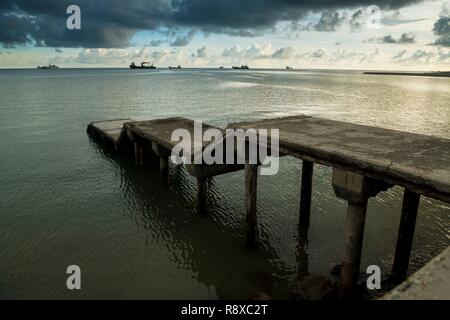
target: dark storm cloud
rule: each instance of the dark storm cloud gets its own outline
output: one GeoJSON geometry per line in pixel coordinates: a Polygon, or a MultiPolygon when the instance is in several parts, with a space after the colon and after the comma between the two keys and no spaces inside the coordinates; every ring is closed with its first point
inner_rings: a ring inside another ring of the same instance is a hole
{"type": "Polygon", "coordinates": [[[437,45],[441,46],[450,47],[450,13],[448,9],[449,8],[444,8],[439,19],[435,22],[433,29],[434,34],[438,36],[438,37],[434,44],[437,45]]]}
{"type": "Polygon", "coordinates": [[[450,47],[450,6],[448,2],[445,2],[443,5],[442,10],[438,19],[435,23],[433,27],[433,31],[436,36],[439,36],[433,44],[439,46],[450,47]]]}
{"type": "MultiPolygon", "coordinates": [[[[6,48],[32,43],[38,46],[104,48],[115,47],[119,48],[128,46],[131,38],[138,30],[154,30],[161,26],[177,29],[183,28],[198,29],[204,32],[224,33],[242,36],[255,36],[271,28],[280,20],[297,21],[310,11],[334,11],[338,9],[365,6],[376,4],[383,8],[396,9],[422,0],[341,0],[337,1],[323,0],[250,0],[231,1],[227,0],[155,0],[151,1],[139,0],[97,0],[0,0],[0,41],[6,48]],[[80,5],[82,16],[82,29],[74,31],[65,28],[66,8],[72,4],[80,5]]],[[[180,38],[180,44],[184,43],[180,38]]]]}

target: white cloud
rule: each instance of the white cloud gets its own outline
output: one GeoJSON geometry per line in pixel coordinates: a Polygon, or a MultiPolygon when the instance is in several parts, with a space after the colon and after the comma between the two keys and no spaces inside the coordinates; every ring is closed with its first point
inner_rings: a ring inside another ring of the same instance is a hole
{"type": "Polygon", "coordinates": [[[413,66],[440,65],[444,65],[450,63],[450,50],[440,49],[434,50],[436,49],[428,50],[419,49],[414,51],[408,52],[407,50],[403,50],[399,52],[391,58],[391,62],[392,62],[398,65],[407,66],[413,66]]]}

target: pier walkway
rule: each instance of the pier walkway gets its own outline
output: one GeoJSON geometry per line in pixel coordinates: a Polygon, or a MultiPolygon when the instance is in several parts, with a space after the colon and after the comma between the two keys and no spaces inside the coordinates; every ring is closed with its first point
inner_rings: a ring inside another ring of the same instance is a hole
{"type": "Polygon", "coordinates": [[[450,271],[450,247],[431,260],[427,265],[412,275],[404,282],[399,286],[381,298],[384,300],[450,300],[450,279],[449,275],[450,271]]]}
{"type": "MultiPolygon", "coordinates": [[[[299,221],[299,226],[304,229],[309,227],[314,163],[333,167],[332,183],[337,197],[345,199],[348,203],[345,240],[340,283],[340,293],[342,297],[354,296],[359,274],[368,199],[396,185],[405,188],[395,255],[391,277],[399,283],[406,278],[420,198],[423,195],[450,203],[450,140],[446,139],[306,116],[295,116],[282,118],[229,124],[228,128],[239,129],[279,129],[279,153],[302,159],[302,170],[299,221]]],[[[160,157],[162,179],[167,182],[168,168],[168,158],[172,149],[180,141],[171,141],[172,130],[183,128],[193,134],[194,121],[183,118],[171,118],[148,121],[133,121],[123,120],[95,122],[88,125],[88,132],[99,136],[113,144],[117,150],[134,150],[136,164],[141,165],[146,150],[150,150],[160,157]]],[[[188,165],[188,171],[197,178],[199,208],[204,209],[206,201],[206,178],[245,168],[246,206],[246,234],[248,243],[256,242],[256,214],[258,166],[251,164],[247,161],[245,165],[188,165]]],[[[201,150],[208,147],[212,143],[202,143],[201,150]]],[[[183,156],[196,157],[195,153],[183,156]]]]}
{"type": "Polygon", "coordinates": [[[131,119],[118,119],[116,120],[102,121],[91,123],[88,127],[88,132],[91,134],[95,134],[103,140],[107,140],[114,145],[118,145],[122,134],[124,129],[124,124],[128,122],[135,122],[131,119]]]}
{"type": "MultiPolygon", "coordinates": [[[[251,122],[244,122],[232,124],[228,127],[246,129],[279,129],[279,151],[303,160],[300,202],[300,226],[307,228],[310,220],[313,167],[315,163],[333,167],[332,183],[337,197],[348,201],[345,243],[340,282],[342,296],[351,296],[357,284],[360,267],[364,230],[368,199],[397,184],[405,188],[402,211],[392,275],[393,279],[400,282],[406,278],[420,198],[421,194],[450,203],[450,140],[380,128],[305,116],[295,116],[251,122]]],[[[249,187],[247,197],[254,200],[247,201],[247,221],[256,224],[256,187],[249,187]]],[[[257,172],[250,164],[246,169],[246,181],[251,181],[256,186],[257,172]]]]}

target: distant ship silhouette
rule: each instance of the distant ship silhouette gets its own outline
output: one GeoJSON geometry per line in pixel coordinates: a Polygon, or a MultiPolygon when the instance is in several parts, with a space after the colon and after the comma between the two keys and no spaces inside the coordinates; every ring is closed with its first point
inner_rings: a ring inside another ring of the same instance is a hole
{"type": "Polygon", "coordinates": [[[130,69],[156,69],[156,68],[152,63],[151,65],[149,64],[151,63],[143,61],[145,62],[141,62],[140,66],[137,66],[134,62],[130,64],[130,69]]]}

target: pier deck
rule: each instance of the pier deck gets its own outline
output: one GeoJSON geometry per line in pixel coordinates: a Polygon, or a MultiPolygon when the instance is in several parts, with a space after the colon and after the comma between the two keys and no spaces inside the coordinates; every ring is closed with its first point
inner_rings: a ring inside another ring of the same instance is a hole
{"type": "Polygon", "coordinates": [[[132,122],[135,120],[129,119],[116,119],[118,120],[100,121],[96,122],[92,122],[88,127],[88,131],[92,132],[94,131],[102,137],[108,140],[114,144],[119,143],[120,136],[121,136],[124,125],[127,122],[132,122]]]}
{"type": "MultiPolygon", "coordinates": [[[[359,274],[368,199],[397,184],[405,188],[397,242],[391,278],[400,283],[406,278],[414,235],[415,226],[421,194],[450,203],[450,140],[439,138],[306,116],[280,118],[230,124],[227,128],[240,129],[266,129],[270,138],[270,129],[279,129],[279,155],[290,155],[303,160],[302,168],[299,223],[301,229],[305,230],[309,227],[314,162],[333,167],[332,183],[336,196],[348,201],[344,251],[342,261],[340,288],[341,297],[345,298],[352,297],[356,291],[359,274]]],[[[100,135],[102,139],[112,142],[118,150],[134,150],[135,161],[137,165],[143,165],[145,151],[150,150],[160,158],[160,168],[163,181],[168,182],[168,159],[172,150],[179,142],[171,140],[172,132],[176,129],[185,129],[193,138],[195,133],[193,120],[182,118],[170,118],[145,121],[133,121],[129,119],[91,123],[88,127],[88,133],[100,135]]],[[[206,186],[206,178],[245,168],[246,208],[246,235],[248,244],[256,243],[256,220],[258,164],[250,164],[247,159],[245,165],[205,164],[197,164],[187,165],[188,171],[197,178],[197,194],[198,206],[201,211],[205,208],[207,191],[206,186]]],[[[202,150],[215,147],[215,142],[201,142],[201,146],[194,146],[195,138],[191,141],[193,149],[202,150]]],[[[199,155],[194,151],[182,155],[188,158],[194,158],[199,155]]],[[[215,128],[223,135],[225,130],[203,124],[203,129],[215,128]]]]}
{"type": "Polygon", "coordinates": [[[369,126],[361,125],[306,116],[295,116],[282,118],[230,124],[231,128],[279,129],[280,143],[280,152],[313,162],[335,167],[340,167],[351,170],[387,183],[406,187],[418,193],[445,201],[450,202],[450,140],[434,137],[369,126]]]}
{"type": "Polygon", "coordinates": [[[202,123],[202,127],[198,129],[199,139],[195,139],[194,121],[189,119],[178,117],[173,118],[160,119],[145,121],[140,121],[125,123],[124,126],[129,138],[135,142],[135,148],[142,148],[139,146],[151,142],[151,147],[154,153],[160,157],[165,162],[170,155],[173,149],[180,141],[176,141],[172,140],[172,133],[178,129],[186,130],[192,138],[190,146],[185,145],[182,156],[191,160],[192,163],[185,165],[191,175],[202,181],[210,177],[243,169],[243,165],[236,165],[214,164],[208,165],[203,163],[199,164],[194,163],[196,157],[201,157],[203,152],[207,146],[213,146],[210,141],[203,141],[203,134],[205,130],[211,129],[215,129],[220,133],[223,139],[226,131],[218,127],[202,123]]]}
{"type": "MultiPolygon", "coordinates": [[[[172,118],[160,119],[153,120],[129,122],[124,124],[127,132],[139,137],[143,140],[148,140],[169,151],[171,151],[179,142],[171,139],[172,133],[178,129],[187,130],[192,137],[190,149],[193,151],[198,150],[202,151],[209,143],[203,141],[202,137],[200,138],[201,144],[196,145],[196,141],[194,138],[194,121],[192,120],[180,117],[176,117],[172,118]]],[[[223,129],[202,123],[202,129],[210,129],[212,128],[217,129],[224,133],[223,129]]],[[[194,153],[193,152],[189,154],[182,154],[186,157],[193,157],[194,153]]],[[[184,151],[188,151],[188,147],[187,149],[184,151]]]]}
{"type": "Polygon", "coordinates": [[[449,275],[450,269],[450,247],[431,260],[427,265],[415,273],[402,284],[387,294],[381,299],[385,300],[450,300],[450,279],[449,275]]]}
{"type": "MultiPolygon", "coordinates": [[[[282,118],[231,124],[230,128],[251,129],[279,129],[279,152],[303,159],[300,204],[300,228],[309,227],[313,171],[313,164],[317,163],[333,167],[332,183],[336,196],[348,201],[345,241],[340,278],[340,295],[344,298],[352,297],[356,292],[359,273],[368,200],[396,184],[405,188],[395,255],[391,276],[394,281],[401,282],[406,278],[414,235],[417,214],[421,194],[450,203],[450,140],[434,137],[305,116],[295,116],[282,118]]],[[[247,215],[248,229],[256,229],[256,213],[257,171],[254,165],[246,165],[247,215]]]]}

